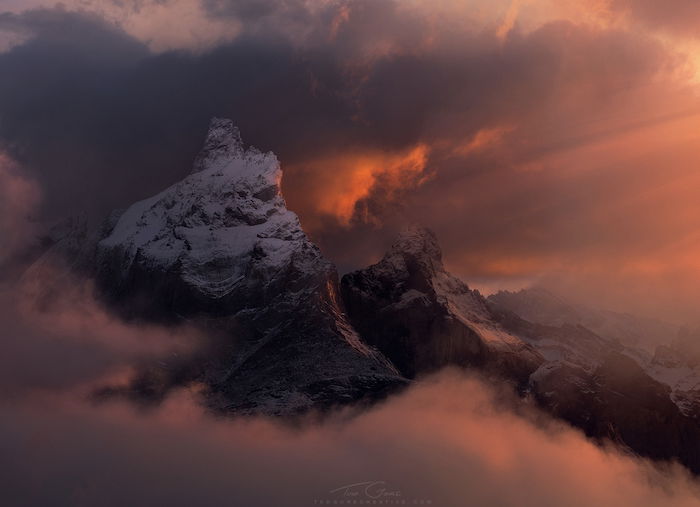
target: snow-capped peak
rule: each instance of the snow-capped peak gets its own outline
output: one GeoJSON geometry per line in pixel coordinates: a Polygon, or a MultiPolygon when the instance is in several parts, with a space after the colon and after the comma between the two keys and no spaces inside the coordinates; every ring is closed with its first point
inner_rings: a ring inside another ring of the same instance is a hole
{"type": "Polygon", "coordinates": [[[244,274],[249,273],[252,265],[265,266],[266,278],[273,272],[287,269],[291,262],[301,269],[303,264],[312,264],[309,269],[325,269],[327,263],[310,243],[301,229],[297,216],[286,208],[280,189],[281,166],[273,153],[263,153],[255,148],[244,148],[238,130],[230,120],[215,118],[211,122],[203,150],[198,157],[193,172],[183,180],[155,196],[132,205],[121,217],[109,236],[100,243],[100,252],[119,251],[124,275],[134,261],[167,270],[176,269],[185,282],[210,296],[223,297],[244,283],[244,274]],[[306,251],[314,253],[307,255],[299,254],[306,251]]]}
{"type": "Polygon", "coordinates": [[[261,194],[263,200],[268,200],[276,196],[281,196],[280,187],[282,173],[279,162],[272,152],[264,153],[254,147],[245,148],[239,130],[230,119],[214,118],[210,122],[209,129],[202,149],[195,160],[191,176],[204,171],[218,177],[223,172],[228,181],[236,181],[239,186],[244,186],[254,194],[261,194]]]}
{"type": "Polygon", "coordinates": [[[382,262],[390,264],[403,266],[408,258],[418,263],[433,273],[444,271],[444,267],[442,261],[442,253],[435,234],[432,230],[422,226],[411,225],[402,230],[395,241],[389,249],[382,262]]]}
{"type": "Polygon", "coordinates": [[[224,161],[233,158],[240,158],[245,151],[239,130],[230,119],[216,118],[211,118],[209,127],[205,141],[202,149],[195,160],[192,172],[195,173],[211,166],[219,160],[224,161]]]}

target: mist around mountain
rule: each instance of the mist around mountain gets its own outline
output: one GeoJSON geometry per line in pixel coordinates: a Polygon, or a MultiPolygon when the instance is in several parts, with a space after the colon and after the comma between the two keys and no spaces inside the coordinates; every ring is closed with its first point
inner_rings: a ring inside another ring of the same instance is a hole
{"type": "MultiPolygon", "coordinates": [[[[446,396],[457,404],[485,388],[494,410],[512,410],[532,426],[558,424],[587,436],[586,444],[638,456],[672,468],[677,462],[693,473],[700,473],[700,366],[693,333],[659,321],[582,306],[540,288],[484,296],[445,270],[438,238],[430,229],[415,225],[404,228],[380,262],[339,277],[334,266],[308,238],[294,213],[287,208],[280,189],[282,171],[276,156],[246,146],[232,120],[214,118],[190,175],[162,192],[109,215],[97,228],[77,218],[54,230],[45,250],[20,279],[24,310],[39,311],[50,322],[61,322],[69,333],[112,330],[104,351],[85,350],[86,363],[96,361],[95,368],[76,371],[74,384],[90,387],[82,394],[105,408],[123,403],[155,411],[185,392],[189,409],[233,420],[271,418],[284,425],[326,424],[339,418],[351,420],[389,411],[427,385],[432,397],[446,396]],[[433,382],[446,375],[475,376],[479,380],[433,382]],[[108,350],[136,333],[131,345],[117,353],[108,350]],[[105,376],[94,373],[118,366],[121,373],[105,376]],[[153,338],[156,347],[145,355],[143,345],[153,338]]],[[[39,370],[48,379],[65,375],[65,366],[42,364],[39,370]]],[[[443,411],[428,404],[410,406],[428,420],[443,411]]],[[[32,355],[17,343],[20,356],[32,355]]]]}
{"type": "Polygon", "coordinates": [[[536,286],[516,292],[502,291],[489,296],[489,300],[507,309],[532,322],[550,325],[570,324],[583,326],[601,335],[613,338],[624,344],[653,353],[658,345],[668,345],[682,330],[681,326],[655,319],[597,308],[574,302],[565,296],[551,291],[543,287],[536,286]]]}

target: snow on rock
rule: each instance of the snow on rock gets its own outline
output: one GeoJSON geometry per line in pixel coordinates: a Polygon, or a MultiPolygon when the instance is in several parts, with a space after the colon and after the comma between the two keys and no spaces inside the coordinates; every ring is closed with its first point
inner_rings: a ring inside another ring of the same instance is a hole
{"type": "Polygon", "coordinates": [[[679,327],[662,321],[591,307],[570,301],[565,297],[540,287],[533,287],[515,292],[502,291],[489,296],[489,301],[513,312],[522,318],[531,322],[554,326],[560,326],[566,324],[584,326],[600,336],[618,341],[622,344],[649,354],[653,353],[658,344],[667,342],[678,333],[679,327]]]}
{"type": "Polygon", "coordinates": [[[254,262],[257,270],[265,278],[294,264],[298,269],[307,271],[329,269],[329,263],[322,258],[318,250],[306,237],[295,214],[287,209],[280,190],[281,174],[280,164],[273,153],[263,153],[254,148],[244,149],[239,133],[230,120],[213,119],[204,148],[197,158],[194,171],[186,178],[155,196],[136,203],[124,212],[109,236],[100,242],[99,248],[102,253],[120,249],[121,273],[126,274],[134,263],[164,272],[175,269],[180,272],[184,281],[207,297],[220,298],[230,294],[238,285],[247,283],[246,276],[254,262]]]}

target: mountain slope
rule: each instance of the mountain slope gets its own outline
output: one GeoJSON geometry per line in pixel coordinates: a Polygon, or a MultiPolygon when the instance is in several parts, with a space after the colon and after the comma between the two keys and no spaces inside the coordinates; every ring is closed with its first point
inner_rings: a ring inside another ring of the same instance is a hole
{"type": "Polygon", "coordinates": [[[653,353],[658,344],[667,342],[679,332],[679,326],[653,319],[643,318],[628,314],[590,307],[572,302],[561,296],[541,287],[533,287],[516,292],[502,291],[488,297],[489,301],[509,310],[530,322],[556,326],[566,324],[581,325],[600,335],[614,339],[625,345],[653,353]]]}
{"type": "Polygon", "coordinates": [[[531,288],[515,292],[500,292],[489,297],[488,301],[497,306],[508,310],[529,321],[550,325],[584,326],[602,337],[620,342],[626,355],[634,359],[647,375],[670,388],[672,400],[684,414],[697,418],[700,413],[700,368],[699,335],[658,320],[593,308],[573,303],[543,288],[531,288]]]}

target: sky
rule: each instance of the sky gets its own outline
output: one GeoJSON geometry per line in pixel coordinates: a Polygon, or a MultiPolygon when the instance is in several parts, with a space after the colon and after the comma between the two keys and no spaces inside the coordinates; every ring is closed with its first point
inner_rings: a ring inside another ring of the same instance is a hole
{"type": "Polygon", "coordinates": [[[1,255],[9,257],[29,241],[39,225],[84,212],[96,223],[108,212],[148,196],[186,176],[212,115],[230,117],[240,126],[245,142],[276,153],[284,169],[283,190],[290,208],[299,214],[302,225],[342,273],[378,260],[398,229],[409,223],[422,223],[437,231],[449,269],[484,292],[542,284],[589,303],[695,325],[700,294],[700,201],[696,198],[700,183],[700,96],[700,6],[693,0],[458,0],[67,0],[58,4],[43,0],[5,0],[0,8],[0,209],[1,255]]]}

